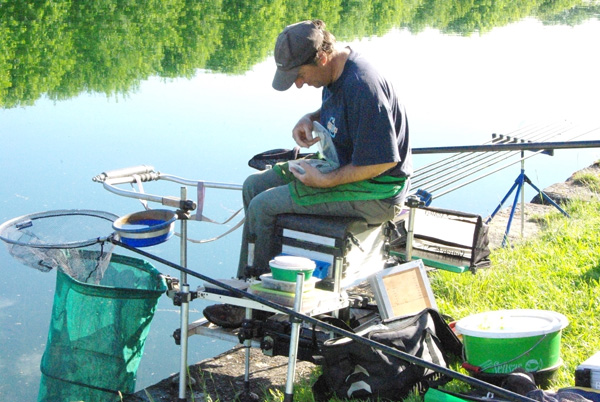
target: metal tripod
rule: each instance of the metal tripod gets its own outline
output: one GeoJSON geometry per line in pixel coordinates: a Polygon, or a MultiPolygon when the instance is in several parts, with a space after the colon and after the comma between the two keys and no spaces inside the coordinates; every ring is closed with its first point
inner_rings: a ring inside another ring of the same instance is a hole
{"type": "Polygon", "coordinates": [[[565,211],[544,192],[534,185],[525,173],[524,151],[522,149],[521,154],[521,172],[510,189],[504,197],[498,206],[486,221],[486,224],[490,222],[497,213],[502,207],[512,192],[517,189],[507,224],[506,230],[503,238],[502,247],[505,246],[519,199],[519,195],[521,195],[521,233],[523,233],[525,220],[524,213],[524,194],[523,187],[526,182],[528,184],[536,190],[543,200],[554,206],[556,208],[565,216],[570,217],[568,213],[565,211]]]}

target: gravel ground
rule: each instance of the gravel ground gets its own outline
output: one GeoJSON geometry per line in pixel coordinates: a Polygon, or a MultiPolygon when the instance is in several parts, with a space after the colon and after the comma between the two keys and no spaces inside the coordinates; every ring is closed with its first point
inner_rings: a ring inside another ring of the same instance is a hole
{"type": "MultiPolygon", "coordinates": [[[[264,400],[263,396],[269,393],[268,389],[277,389],[284,392],[288,367],[288,358],[281,356],[270,357],[264,355],[258,348],[251,348],[249,377],[249,391],[258,399],[252,399],[250,393],[244,393],[245,388],[244,375],[245,348],[240,345],[214,358],[207,359],[189,367],[189,371],[194,383],[192,393],[188,393],[188,401],[202,402],[207,401],[227,401],[264,400]]],[[[126,402],[153,401],[178,401],[178,375],[174,375],[150,387],[146,390],[151,397],[151,400],[143,390],[138,392],[134,395],[123,399],[126,402]]],[[[299,361],[296,365],[295,379],[308,378],[315,367],[312,363],[299,361]]]]}

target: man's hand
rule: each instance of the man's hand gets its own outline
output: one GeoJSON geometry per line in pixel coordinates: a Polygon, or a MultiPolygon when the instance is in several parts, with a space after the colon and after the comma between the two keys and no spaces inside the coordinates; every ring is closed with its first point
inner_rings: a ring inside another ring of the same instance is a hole
{"type": "Polygon", "coordinates": [[[289,169],[292,174],[300,181],[304,184],[311,187],[327,187],[327,179],[326,175],[322,173],[316,168],[310,164],[302,160],[296,160],[295,163],[301,167],[299,168],[292,164],[289,169]]]}
{"type": "Polygon", "coordinates": [[[300,119],[295,126],[292,131],[293,138],[298,145],[302,147],[308,148],[313,145],[319,141],[318,137],[314,138],[312,134],[313,126],[313,122],[311,114],[307,114],[300,119]]]}

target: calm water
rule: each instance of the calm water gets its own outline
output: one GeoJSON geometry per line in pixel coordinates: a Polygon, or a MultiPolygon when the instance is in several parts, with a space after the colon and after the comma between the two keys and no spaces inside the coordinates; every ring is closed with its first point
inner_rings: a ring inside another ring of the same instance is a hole
{"type": "MultiPolygon", "coordinates": [[[[59,209],[97,209],[122,215],[144,209],[136,200],[120,197],[106,191],[91,178],[106,170],[141,164],[153,165],[158,171],[192,179],[239,183],[252,171],[245,162],[253,155],[268,149],[293,147],[291,128],[302,114],[319,106],[319,91],[309,88],[278,93],[270,87],[275,62],[268,55],[251,64],[251,69],[233,74],[195,70],[184,78],[160,78],[153,73],[139,80],[135,88],[116,95],[90,91],[63,98],[42,95],[30,105],[0,109],[0,221],[35,212],[59,209]]],[[[370,38],[341,41],[369,55],[391,78],[407,107],[413,146],[422,147],[481,144],[491,139],[491,133],[508,133],[537,122],[566,121],[599,127],[600,59],[596,50],[600,24],[594,17],[573,25],[545,25],[533,18],[520,18],[472,35],[442,34],[439,29],[390,29],[382,37],[360,30],[348,38],[366,36],[370,38]]],[[[45,345],[53,298],[55,274],[39,272],[18,264],[0,247],[0,400],[35,400],[39,379],[39,364],[45,345]]],[[[179,370],[179,350],[171,336],[179,321],[178,311],[167,297],[162,297],[138,373],[138,388],[148,386],[179,370]]],[[[517,165],[433,201],[435,206],[489,215],[520,173],[517,165]]],[[[554,157],[539,155],[526,161],[526,174],[541,188],[566,179],[571,173],[599,159],[599,149],[557,150],[554,157]]],[[[189,267],[212,277],[229,278],[236,274],[240,230],[215,243],[189,246],[189,267]]],[[[238,191],[208,190],[205,215],[220,221],[242,206],[238,191]]],[[[210,357],[232,346],[197,336],[190,338],[189,363],[210,357]]],[[[191,238],[208,238],[225,231],[226,227],[193,222],[189,226],[191,238]]],[[[175,262],[179,262],[179,240],[172,240],[149,251],[175,262]]],[[[146,193],[179,196],[179,185],[166,183],[145,183],[146,193]]],[[[199,319],[205,302],[195,300],[191,305],[191,320],[199,319]]],[[[417,168],[444,156],[414,156],[417,168]]],[[[175,276],[180,275],[167,267],[156,265],[160,271],[175,276]]],[[[599,140],[598,131],[577,140],[599,140]]],[[[279,26],[271,38],[262,39],[271,46],[279,26]]],[[[192,289],[201,284],[192,278],[192,289]]],[[[527,189],[527,200],[535,194],[527,189]]]]}

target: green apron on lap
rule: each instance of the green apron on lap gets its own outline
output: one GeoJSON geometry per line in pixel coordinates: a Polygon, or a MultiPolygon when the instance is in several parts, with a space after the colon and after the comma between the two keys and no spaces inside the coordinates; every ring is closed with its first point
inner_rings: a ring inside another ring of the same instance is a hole
{"type": "Polygon", "coordinates": [[[403,190],[405,184],[406,178],[399,178],[391,176],[382,176],[362,181],[344,184],[329,188],[318,188],[306,186],[296,178],[289,170],[288,163],[285,162],[276,164],[273,168],[275,172],[287,181],[293,201],[299,205],[305,206],[321,203],[330,202],[385,199],[393,197],[398,194],[403,190]]]}

